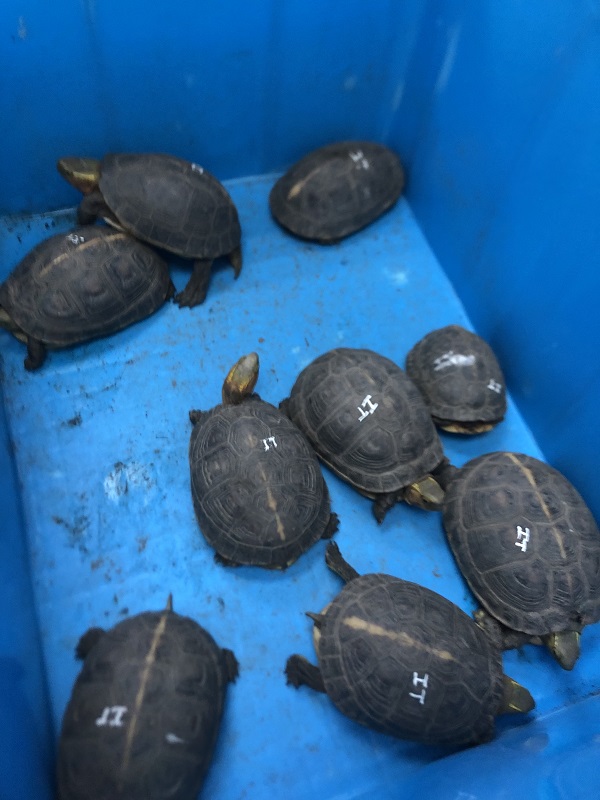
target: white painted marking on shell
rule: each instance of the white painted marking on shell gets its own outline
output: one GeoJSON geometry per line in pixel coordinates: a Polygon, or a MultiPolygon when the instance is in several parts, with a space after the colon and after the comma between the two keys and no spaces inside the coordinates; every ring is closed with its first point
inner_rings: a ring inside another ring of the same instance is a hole
{"type": "Polygon", "coordinates": [[[517,541],[515,542],[515,546],[520,547],[522,552],[526,552],[528,543],[530,540],[530,530],[527,526],[523,529],[521,526],[517,526],[517,541]]]}
{"type": "Polygon", "coordinates": [[[274,436],[270,436],[272,437],[264,438],[262,442],[264,446],[264,450],[267,451],[271,449],[271,447],[277,448],[277,443],[274,436]]]}
{"type": "Polygon", "coordinates": [[[123,727],[123,717],[128,710],[128,708],[124,706],[111,706],[109,707],[104,707],[103,711],[100,717],[95,720],[96,726],[101,727],[107,726],[110,727],[123,727]]]}
{"type": "Polygon", "coordinates": [[[366,170],[370,168],[370,162],[366,159],[362,150],[359,150],[355,152],[348,152],[351,159],[356,165],[358,169],[364,169],[366,170]]]}
{"type": "Polygon", "coordinates": [[[476,360],[476,356],[472,354],[467,355],[455,353],[451,350],[434,360],[434,371],[438,371],[453,366],[458,366],[462,367],[467,366],[472,366],[476,360]]]}
{"type": "Polygon", "coordinates": [[[192,171],[202,174],[204,173],[204,168],[199,165],[195,163],[192,163],[191,166],[192,171]]]}
{"type": "Polygon", "coordinates": [[[75,234],[76,233],[72,233],[66,236],[66,240],[70,242],[76,246],[84,242],[85,242],[85,238],[83,236],[75,234]]]}
{"type": "Polygon", "coordinates": [[[409,696],[414,698],[418,700],[422,706],[425,702],[426,692],[428,686],[429,674],[425,673],[423,678],[420,678],[417,672],[413,672],[413,687],[418,688],[419,684],[423,687],[421,692],[409,692],[409,696]]]}
{"type": "Polygon", "coordinates": [[[502,385],[493,379],[490,379],[490,380],[487,386],[488,389],[497,393],[500,394],[502,390],[502,385]]]}
{"type": "Polygon", "coordinates": [[[185,744],[185,740],[179,737],[173,733],[167,733],[165,737],[165,740],[170,744],[185,744]]]}
{"type": "Polygon", "coordinates": [[[361,415],[358,419],[359,422],[361,422],[378,408],[379,403],[372,403],[372,395],[369,394],[365,397],[360,406],[357,407],[361,415]]]}

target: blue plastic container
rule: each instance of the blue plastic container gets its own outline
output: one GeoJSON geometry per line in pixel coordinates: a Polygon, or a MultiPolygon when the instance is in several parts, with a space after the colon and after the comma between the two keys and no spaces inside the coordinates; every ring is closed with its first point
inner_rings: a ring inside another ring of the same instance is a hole
{"type": "MultiPolygon", "coordinates": [[[[230,691],[221,735],[203,795],[214,800],[394,798],[588,798],[600,796],[600,625],[589,626],[582,635],[582,656],[572,673],[563,672],[540,648],[528,646],[504,655],[505,671],[528,687],[538,702],[533,716],[500,722],[494,742],[456,754],[398,741],[361,729],[340,715],[324,696],[284,686],[283,666],[292,651],[312,657],[311,626],[303,611],[321,609],[341,586],[325,568],[320,543],[283,574],[216,566],[194,520],[187,465],[188,410],[217,404],[226,369],[243,353],[257,349],[262,361],[259,392],[272,403],[286,396],[299,369],[334,345],[369,346],[403,364],[407,351],[426,331],[453,322],[471,326],[491,343],[502,364],[510,391],[508,418],[492,433],[469,439],[443,437],[448,454],[457,465],[485,451],[511,448],[544,458],[568,475],[600,518],[597,459],[600,448],[599,289],[600,4],[596,0],[394,1],[185,2],[4,0],[0,8],[0,126],[0,279],[43,237],[73,225],[77,194],[54,170],[57,157],[76,154],[100,157],[106,151],[165,151],[196,161],[226,182],[241,214],[245,264],[236,284],[229,269],[216,269],[205,305],[188,312],[169,304],[151,319],[109,338],[53,354],[38,373],[23,371],[23,346],[2,331],[0,609],[0,799],[52,798],[55,748],[62,714],[79,667],[72,654],[80,634],[92,625],[110,626],[128,614],[163,607],[170,591],[177,611],[195,617],[239,657],[242,675],[230,691]],[[376,224],[334,247],[305,244],[283,233],[268,216],[267,196],[276,174],[314,147],[348,137],[380,140],[397,150],[409,173],[406,197],[376,224]]],[[[342,521],[337,541],[359,572],[381,570],[423,583],[470,611],[476,606],[448,552],[438,515],[396,506],[380,529],[373,522],[369,503],[327,472],[334,507],[342,521]]],[[[173,270],[178,289],[187,281],[187,268],[173,270]]]]}

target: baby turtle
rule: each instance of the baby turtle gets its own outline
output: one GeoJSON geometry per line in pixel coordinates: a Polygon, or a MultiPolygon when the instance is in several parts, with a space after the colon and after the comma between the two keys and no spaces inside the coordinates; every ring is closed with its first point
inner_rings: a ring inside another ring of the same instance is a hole
{"type": "Polygon", "coordinates": [[[62,800],[195,800],[209,766],[218,732],[228,683],[237,678],[238,666],[233,652],[219,648],[210,634],[192,619],[173,613],[170,597],[167,609],[161,612],[146,612],[122,621],[107,632],[96,628],[83,635],[76,652],[84,661],[63,718],[58,757],[58,789],[62,800]]]}
{"type": "Polygon", "coordinates": [[[223,403],[206,412],[192,411],[189,416],[194,425],[189,446],[189,457],[193,503],[200,529],[208,542],[216,551],[215,559],[225,565],[253,565],[274,569],[285,569],[318,540],[332,536],[338,528],[338,517],[330,512],[329,493],[316,457],[302,433],[277,409],[252,393],[258,377],[259,362],[256,352],[243,357],[232,367],[223,385],[223,403]]]}
{"type": "Polygon", "coordinates": [[[441,506],[447,464],[439,437],[420,393],[403,371],[392,361],[368,349],[339,348],[327,352],[314,360],[299,375],[288,398],[279,406],[305,434],[323,462],[364,495],[375,500],[373,509],[376,520],[382,522],[387,512],[394,504],[403,500],[422,508],[438,510],[441,506]]]}
{"type": "Polygon", "coordinates": [[[497,359],[491,348],[480,336],[457,325],[449,325],[428,334],[411,349],[406,358],[406,371],[421,392],[437,426],[448,432],[467,434],[475,434],[489,431],[504,418],[507,406],[505,380],[497,359]]]}
{"type": "Polygon", "coordinates": [[[600,620],[600,533],[592,515],[579,493],[559,471],[532,457],[514,452],[495,452],[476,457],[460,469],[448,487],[443,512],[443,522],[449,542],[461,572],[483,607],[475,617],[505,650],[529,642],[546,645],[564,669],[572,669],[579,655],[580,632],[584,625],[600,620]]]}
{"type": "Polygon", "coordinates": [[[278,223],[297,236],[322,243],[334,243],[368,225],[394,205],[402,193],[405,181],[403,168],[396,154],[381,144],[365,141],[346,141],[321,147],[307,155],[288,170],[273,186],[269,200],[271,212],[278,223]]]}
{"type": "Polygon", "coordinates": [[[534,708],[534,701],[527,690],[503,674],[500,651],[471,619],[454,604],[427,588],[381,573],[359,575],[341,556],[336,544],[329,543],[326,553],[326,564],[347,583],[321,614],[309,614],[315,621],[314,636],[319,668],[300,655],[291,655],[286,664],[287,683],[297,687],[303,684],[327,694],[339,711],[358,723],[389,735],[430,744],[463,746],[488,741],[494,734],[494,716],[502,713],[527,712],[534,708]]]}
{"type": "Polygon", "coordinates": [[[78,222],[91,223],[99,216],[113,226],[127,231],[139,239],[180,256],[194,260],[194,269],[186,288],[175,297],[180,306],[192,307],[202,303],[206,297],[213,260],[220,256],[228,256],[237,279],[242,267],[241,232],[237,211],[229,194],[220,182],[199,165],[166,154],[108,154],[100,161],[89,158],[68,157],[58,160],[58,170],[70,183],[85,194],[78,210],[78,222]]]}
{"type": "Polygon", "coordinates": [[[50,237],[33,248],[0,286],[0,326],[6,328],[27,345],[26,370],[36,370],[44,361],[47,348],[62,348],[116,332],[150,315],[159,308],[172,293],[173,289],[166,263],[155,252],[126,233],[90,226],[81,226],[67,233],[50,237]]]}

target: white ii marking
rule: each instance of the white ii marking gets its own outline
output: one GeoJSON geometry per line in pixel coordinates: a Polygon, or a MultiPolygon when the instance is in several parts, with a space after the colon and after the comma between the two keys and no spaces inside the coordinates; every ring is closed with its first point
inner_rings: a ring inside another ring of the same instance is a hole
{"type": "Polygon", "coordinates": [[[265,451],[267,451],[271,449],[271,445],[276,448],[278,446],[276,442],[275,437],[271,436],[262,440],[264,447],[265,451]]]}
{"type": "Polygon", "coordinates": [[[421,693],[415,692],[410,692],[408,695],[418,700],[419,700],[420,704],[424,704],[425,700],[427,686],[429,677],[428,673],[425,673],[423,678],[419,677],[417,672],[413,672],[413,684],[416,688],[420,684],[423,686],[421,693]]]}
{"type": "Polygon", "coordinates": [[[84,237],[76,234],[72,233],[68,235],[67,234],[66,238],[68,241],[75,245],[79,245],[85,241],[84,237]]]}
{"type": "Polygon", "coordinates": [[[517,541],[515,542],[515,546],[520,547],[523,552],[526,552],[528,543],[530,539],[530,530],[527,526],[524,530],[521,526],[517,526],[517,541]]]}
{"type": "Polygon", "coordinates": [[[493,379],[490,379],[489,384],[488,382],[487,388],[497,393],[501,393],[502,389],[502,385],[493,379]]]}
{"type": "Polygon", "coordinates": [[[369,169],[370,165],[368,160],[364,156],[362,149],[357,151],[348,153],[351,159],[359,168],[365,169],[369,169]]]}
{"type": "Polygon", "coordinates": [[[123,717],[127,711],[127,707],[121,706],[113,706],[104,708],[101,716],[95,720],[96,726],[123,727],[123,717]]]}
{"type": "Polygon", "coordinates": [[[378,407],[378,403],[373,403],[371,399],[372,397],[370,394],[365,397],[360,406],[357,407],[361,415],[358,419],[359,422],[362,422],[369,414],[373,414],[378,407]]]}

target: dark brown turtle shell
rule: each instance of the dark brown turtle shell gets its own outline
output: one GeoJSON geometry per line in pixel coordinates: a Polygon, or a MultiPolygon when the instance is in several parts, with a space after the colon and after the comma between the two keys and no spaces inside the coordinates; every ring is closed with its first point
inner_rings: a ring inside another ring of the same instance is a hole
{"type": "Polygon", "coordinates": [[[289,399],[282,403],[282,407],[296,425],[303,431],[321,459],[337,474],[368,497],[399,491],[438,467],[444,458],[441,442],[420,393],[400,367],[390,360],[368,349],[336,348],[320,356],[303,369],[293,385],[289,399]]]}
{"type": "Polygon", "coordinates": [[[98,639],[87,655],[64,714],[58,757],[58,790],[62,800],[195,800],[209,766],[221,719],[227,684],[237,676],[237,663],[232,652],[220,649],[209,633],[191,619],[170,611],[142,613],[121,622],[98,639]]]}
{"type": "Polygon", "coordinates": [[[384,145],[368,141],[345,141],[324,146],[306,155],[277,180],[271,191],[269,200],[271,212],[279,224],[299,237],[324,243],[336,242],[371,223],[395,204],[402,192],[405,180],[403,168],[397,155],[384,145]]]}
{"type": "Polygon", "coordinates": [[[321,538],[330,537],[337,527],[337,517],[330,512],[329,493],[316,457],[302,433],[275,407],[252,395],[236,406],[223,404],[203,413],[195,412],[196,422],[190,440],[189,457],[193,503],[200,529],[220,560],[226,563],[253,565],[269,568],[286,568],[321,538]]]}
{"type": "Polygon", "coordinates": [[[172,287],[166,263],[155,252],[126,233],[96,226],[80,226],[68,232],[50,237],[32,249],[0,287],[0,304],[24,335],[54,348],[64,347],[115,332],[150,315],[164,303],[172,287]]]}
{"type": "Polygon", "coordinates": [[[472,590],[483,606],[494,618],[510,629],[538,636],[562,630],[580,630],[582,626],[600,620],[600,532],[590,511],[580,494],[560,472],[535,458],[520,453],[494,452],[477,457],[461,468],[447,489],[443,512],[443,522],[449,542],[459,567],[472,590]]]}
{"type": "Polygon", "coordinates": [[[482,630],[457,606],[429,589],[385,574],[367,574],[350,581],[333,601],[322,619],[317,649],[320,669],[327,695],[341,712],[358,723],[393,736],[428,743],[460,746],[489,740],[494,732],[494,720],[503,696],[503,674],[500,654],[482,630]]]}
{"type": "Polygon", "coordinates": [[[422,393],[436,425],[451,432],[476,433],[490,429],[504,418],[507,406],[505,380],[496,356],[489,345],[478,335],[458,325],[450,325],[431,332],[418,342],[407,355],[406,372],[422,393]]]}
{"type": "Polygon", "coordinates": [[[99,186],[103,199],[122,227],[140,239],[186,258],[211,259],[230,254],[240,245],[241,231],[237,211],[229,194],[222,184],[206,170],[198,165],[171,155],[163,154],[107,154],[101,161],[99,186]]]}

